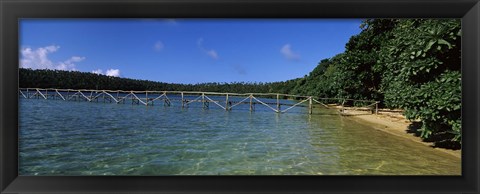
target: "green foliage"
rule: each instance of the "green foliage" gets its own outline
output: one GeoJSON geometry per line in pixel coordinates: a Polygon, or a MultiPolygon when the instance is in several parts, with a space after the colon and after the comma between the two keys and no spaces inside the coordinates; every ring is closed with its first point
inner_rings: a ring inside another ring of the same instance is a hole
{"type": "Polygon", "coordinates": [[[350,38],[349,42],[346,45],[346,49],[345,53],[340,54],[330,59],[325,59],[321,60],[317,67],[304,79],[304,83],[296,86],[291,92],[304,95],[313,95],[323,97],[329,97],[380,100],[384,97],[380,90],[381,76],[384,70],[383,66],[377,63],[378,56],[378,52],[385,41],[385,39],[391,36],[390,32],[398,21],[394,20],[381,19],[379,20],[366,20],[362,26],[363,31],[359,34],[350,38]]]}
{"type": "Polygon", "coordinates": [[[461,34],[460,21],[456,19],[373,19],[364,21],[361,26],[362,30],[360,34],[351,37],[346,46],[345,52],[329,59],[322,60],[314,70],[306,77],[297,82],[291,92],[297,94],[312,95],[320,97],[364,99],[382,101],[380,105],[389,108],[401,108],[405,110],[405,114],[408,119],[422,121],[422,127],[419,129],[423,138],[428,139],[434,136],[442,135],[443,141],[453,141],[459,143],[461,139],[461,92],[460,53],[461,34]]]}
{"type": "Polygon", "coordinates": [[[442,135],[446,141],[454,141],[460,143],[461,137],[461,75],[460,70],[461,66],[460,53],[461,30],[459,20],[401,20],[393,31],[394,38],[389,40],[385,46],[380,52],[379,62],[383,64],[391,70],[384,72],[383,77],[382,88],[385,92],[385,105],[405,109],[405,116],[411,120],[418,119],[422,120],[422,126],[419,130],[422,137],[427,139],[435,136],[442,135]]]}
{"type": "Polygon", "coordinates": [[[265,93],[270,92],[289,93],[289,88],[293,88],[292,81],[268,83],[247,83],[243,82],[223,83],[210,83],[188,84],[177,84],[124,78],[114,77],[83,72],[73,71],[45,70],[38,70],[24,69],[20,68],[19,73],[19,79],[20,87],[25,88],[51,88],[74,89],[100,89],[134,91],[143,91],[147,90],[164,91],[198,91],[221,92],[227,92],[248,93],[252,92],[265,93]]]}

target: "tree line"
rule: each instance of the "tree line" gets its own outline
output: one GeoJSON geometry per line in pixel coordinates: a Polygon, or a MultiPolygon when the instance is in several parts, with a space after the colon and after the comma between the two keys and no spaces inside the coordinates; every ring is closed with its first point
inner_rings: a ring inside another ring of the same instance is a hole
{"type": "Polygon", "coordinates": [[[461,29],[460,19],[368,19],[361,24],[362,31],[357,35],[351,37],[345,47],[345,51],[331,58],[321,60],[316,68],[305,77],[296,80],[296,85],[289,93],[324,97],[331,97],[376,100],[381,101],[383,107],[405,109],[404,114],[409,120],[421,120],[418,131],[421,137],[449,147],[460,147],[461,141],[461,29]]]}
{"type": "Polygon", "coordinates": [[[169,83],[135,79],[125,78],[109,76],[86,72],[43,69],[39,69],[33,70],[31,69],[19,68],[19,83],[21,88],[51,88],[74,89],[87,89],[110,90],[141,91],[193,91],[216,92],[252,93],[288,93],[293,86],[289,86],[294,81],[275,82],[271,83],[255,82],[243,82],[221,83],[216,82],[192,84],[185,84],[169,83]]]}
{"type": "Polygon", "coordinates": [[[201,91],[251,93],[249,92],[294,94],[320,97],[357,99],[381,101],[381,106],[388,108],[400,108],[405,110],[404,114],[408,119],[421,121],[418,130],[420,136],[425,139],[444,143],[450,146],[457,147],[461,145],[461,29],[460,19],[367,19],[362,22],[360,33],[351,37],[345,46],[345,51],[330,58],[320,60],[319,64],[305,77],[280,82],[262,83],[249,83],[243,82],[221,83],[181,84],[158,82],[106,76],[89,73],[72,71],[42,70],[20,69],[20,87],[59,88],[82,89],[138,90],[201,91]]]}

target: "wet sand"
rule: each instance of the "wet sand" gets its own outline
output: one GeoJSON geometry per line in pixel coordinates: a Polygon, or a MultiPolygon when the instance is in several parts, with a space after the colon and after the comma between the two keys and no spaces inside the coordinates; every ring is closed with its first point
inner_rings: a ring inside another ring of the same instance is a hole
{"type": "Polygon", "coordinates": [[[381,111],[377,114],[372,114],[366,111],[350,110],[346,109],[342,114],[345,115],[345,118],[365,122],[371,125],[376,129],[383,131],[390,134],[405,138],[414,142],[419,143],[431,147],[436,150],[449,154],[458,158],[461,158],[461,150],[453,150],[442,148],[434,148],[433,143],[429,142],[425,142],[420,138],[411,133],[407,133],[408,126],[412,123],[404,117],[401,113],[397,112],[381,112],[381,111]]]}

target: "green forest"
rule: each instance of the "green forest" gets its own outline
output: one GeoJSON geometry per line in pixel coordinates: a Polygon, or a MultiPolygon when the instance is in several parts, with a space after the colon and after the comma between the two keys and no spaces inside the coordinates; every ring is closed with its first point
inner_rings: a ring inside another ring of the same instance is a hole
{"type": "Polygon", "coordinates": [[[292,80],[284,82],[266,83],[248,83],[244,82],[222,83],[215,82],[211,83],[186,84],[168,83],[117,77],[108,76],[85,72],[73,71],[68,71],[41,69],[36,70],[20,68],[19,72],[20,86],[22,88],[51,88],[74,89],[87,89],[110,90],[141,91],[194,91],[217,92],[255,93],[264,93],[282,91],[287,94],[288,92],[284,86],[289,84],[292,80]]]}
{"type": "Polygon", "coordinates": [[[319,97],[340,98],[381,101],[381,106],[385,108],[402,108],[406,117],[411,120],[421,120],[418,130],[419,135],[424,139],[434,141],[457,148],[461,146],[461,24],[460,19],[367,19],[362,22],[360,33],[351,37],[345,46],[345,51],[327,59],[321,59],[316,67],[305,77],[280,82],[266,83],[248,83],[244,82],[224,83],[177,84],[115,77],[75,71],[41,70],[20,69],[20,87],[27,88],[102,89],[119,90],[150,90],[227,92],[248,93],[252,92],[293,94],[319,97]]]}

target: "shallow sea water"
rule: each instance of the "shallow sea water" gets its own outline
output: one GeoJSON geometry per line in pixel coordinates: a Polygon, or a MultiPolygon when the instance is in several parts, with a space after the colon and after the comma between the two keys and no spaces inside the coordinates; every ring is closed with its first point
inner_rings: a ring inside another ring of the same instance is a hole
{"type": "Polygon", "coordinates": [[[21,98],[19,108],[19,175],[218,175],[461,175],[461,160],[423,145],[377,130],[370,126],[339,116],[335,111],[316,107],[313,115],[308,115],[306,108],[299,107],[283,114],[277,114],[262,105],[256,105],[255,112],[250,112],[247,105],[240,105],[228,112],[211,103],[209,109],[203,110],[199,104],[184,109],[172,101],[172,106],[166,107],[159,103],[152,106],[95,102],[80,102],[21,98]]]}

